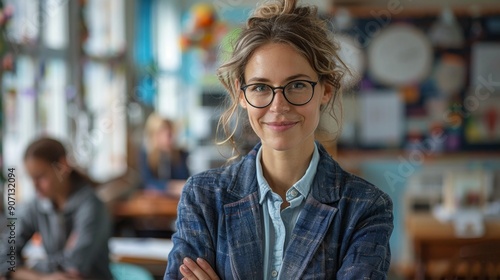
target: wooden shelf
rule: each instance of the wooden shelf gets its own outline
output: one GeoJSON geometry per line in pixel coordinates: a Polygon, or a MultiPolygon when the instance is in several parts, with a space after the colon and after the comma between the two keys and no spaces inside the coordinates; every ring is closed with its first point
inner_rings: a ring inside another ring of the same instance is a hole
{"type": "MultiPolygon", "coordinates": [[[[382,160],[393,161],[400,161],[402,156],[403,159],[409,160],[412,156],[416,156],[417,151],[413,153],[409,151],[396,149],[380,150],[360,150],[362,149],[349,150],[338,148],[334,157],[337,162],[346,170],[355,174],[360,174],[360,165],[369,161],[377,161],[382,160]]],[[[419,151],[423,156],[423,164],[442,163],[451,163],[456,164],[461,162],[465,162],[477,160],[500,160],[500,151],[473,151],[469,152],[465,151],[451,152],[438,152],[432,153],[428,151],[419,151]]]]}
{"type": "MultiPolygon", "coordinates": [[[[384,1],[385,5],[375,5],[371,3],[364,5],[357,5],[353,6],[341,5],[335,6],[331,8],[329,14],[335,15],[337,9],[340,8],[347,9],[351,16],[358,18],[373,18],[377,15],[382,17],[386,15],[390,15],[390,19],[405,18],[432,17],[436,17],[440,15],[444,6],[441,4],[436,4],[420,5],[418,1],[413,5],[409,5],[409,2],[399,3],[399,6],[389,7],[390,1],[384,1]],[[385,11],[384,15],[381,14],[385,11]]],[[[475,4],[471,3],[466,5],[464,4],[453,6],[451,8],[455,16],[462,17],[470,17],[477,13],[481,16],[500,15],[500,4],[496,3],[489,3],[475,4]]]]}

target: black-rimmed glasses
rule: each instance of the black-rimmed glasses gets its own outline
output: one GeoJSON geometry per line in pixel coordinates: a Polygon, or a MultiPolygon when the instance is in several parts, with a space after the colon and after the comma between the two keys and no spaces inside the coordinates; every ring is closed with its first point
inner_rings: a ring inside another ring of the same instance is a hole
{"type": "Polygon", "coordinates": [[[307,104],[312,98],[314,94],[314,88],[317,82],[305,80],[294,80],[281,87],[272,87],[266,84],[260,83],[245,85],[240,88],[244,93],[245,98],[250,105],[256,108],[263,108],[269,106],[274,99],[277,89],[281,89],[286,100],[291,104],[297,106],[301,106],[307,104]]]}

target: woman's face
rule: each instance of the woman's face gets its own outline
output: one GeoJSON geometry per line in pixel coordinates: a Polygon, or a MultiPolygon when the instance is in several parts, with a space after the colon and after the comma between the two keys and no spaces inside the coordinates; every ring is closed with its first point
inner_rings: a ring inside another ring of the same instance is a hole
{"type": "Polygon", "coordinates": [[[167,124],[163,124],[156,134],[157,139],[156,137],[158,147],[161,151],[168,152],[170,151],[173,145],[173,134],[172,130],[167,124]]]}
{"type": "MultiPolygon", "coordinates": [[[[264,108],[253,108],[246,100],[242,90],[240,94],[240,105],[247,110],[251,126],[261,140],[263,146],[280,151],[303,148],[314,144],[314,133],[319,123],[320,115],[320,108],[321,104],[327,104],[332,95],[332,87],[318,83],[314,88],[314,95],[310,102],[301,106],[296,106],[289,103],[284,97],[282,90],[278,89],[271,104],[264,108]]],[[[284,44],[271,43],[258,48],[249,59],[244,70],[245,81],[236,81],[237,88],[241,87],[241,82],[247,84],[262,83],[274,87],[283,86],[292,81],[299,80],[318,81],[318,75],[311,66],[308,61],[291,46],[284,44]]]]}
{"type": "Polygon", "coordinates": [[[36,190],[39,195],[46,198],[53,199],[57,193],[61,186],[64,178],[66,177],[69,170],[64,162],[59,162],[52,164],[44,160],[39,159],[35,158],[28,158],[25,162],[25,166],[29,175],[32,179],[36,190]]]}

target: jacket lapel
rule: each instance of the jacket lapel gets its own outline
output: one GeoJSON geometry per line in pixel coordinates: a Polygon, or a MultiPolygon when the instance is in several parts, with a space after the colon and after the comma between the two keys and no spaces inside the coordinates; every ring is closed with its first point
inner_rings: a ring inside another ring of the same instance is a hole
{"type": "Polygon", "coordinates": [[[317,251],[320,244],[322,243],[330,225],[338,209],[319,202],[313,196],[309,196],[302,211],[299,216],[291,237],[288,247],[285,252],[280,279],[299,279],[302,275],[317,251]]]}
{"type": "Polygon", "coordinates": [[[262,226],[260,208],[258,201],[258,192],[255,192],[236,202],[224,205],[224,213],[227,232],[228,230],[228,251],[230,255],[232,274],[233,272],[233,279],[262,279],[263,264],[262,263],[263,258],[262,251],[262,226]]]}

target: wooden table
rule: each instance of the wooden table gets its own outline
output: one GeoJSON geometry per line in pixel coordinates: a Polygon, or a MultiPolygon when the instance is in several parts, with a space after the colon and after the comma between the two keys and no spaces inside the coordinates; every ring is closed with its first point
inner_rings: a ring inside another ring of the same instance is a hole
{"type": "Polygon", "coordinates": [[[173,218],[177,218],[177,209],[179,198],[165,195],[155,194],[137,193],[132,197],[125,201],[116,203],[113,208],[113,213],[115,217],[130,217],[153,216],[163,216],[173,218]]]}
{"type": "Polygon", "coordinates": [[[141,192],[136,194],[132,197],[124,201],[116,202],[112,207],[112,211],[117,228],[123,227],[133,229],[138,236],[169,238],[175,230],[175,224],[177,216],[177,208],[179,201],[179,197],[169,196],[164,194],[154,193],[145,193],[141,192]]]}
{"type": "Polygon", "coordinates": [[[460,253],[462,247],[477,244],[489,244],[492,246],[500,246],[500,220],[485,220],[485,234],[479,238],[456,238],[452,222],[446,223],[440,222],[429,213],[418,214],[414,213],[406,215],[405,221],[409,236],[412,241],[414,248],[416,260],[416,273],[417,279],[423,279],[429,274],[428,267],[429,262],[436,261],[450,261],[460,253]]]}

